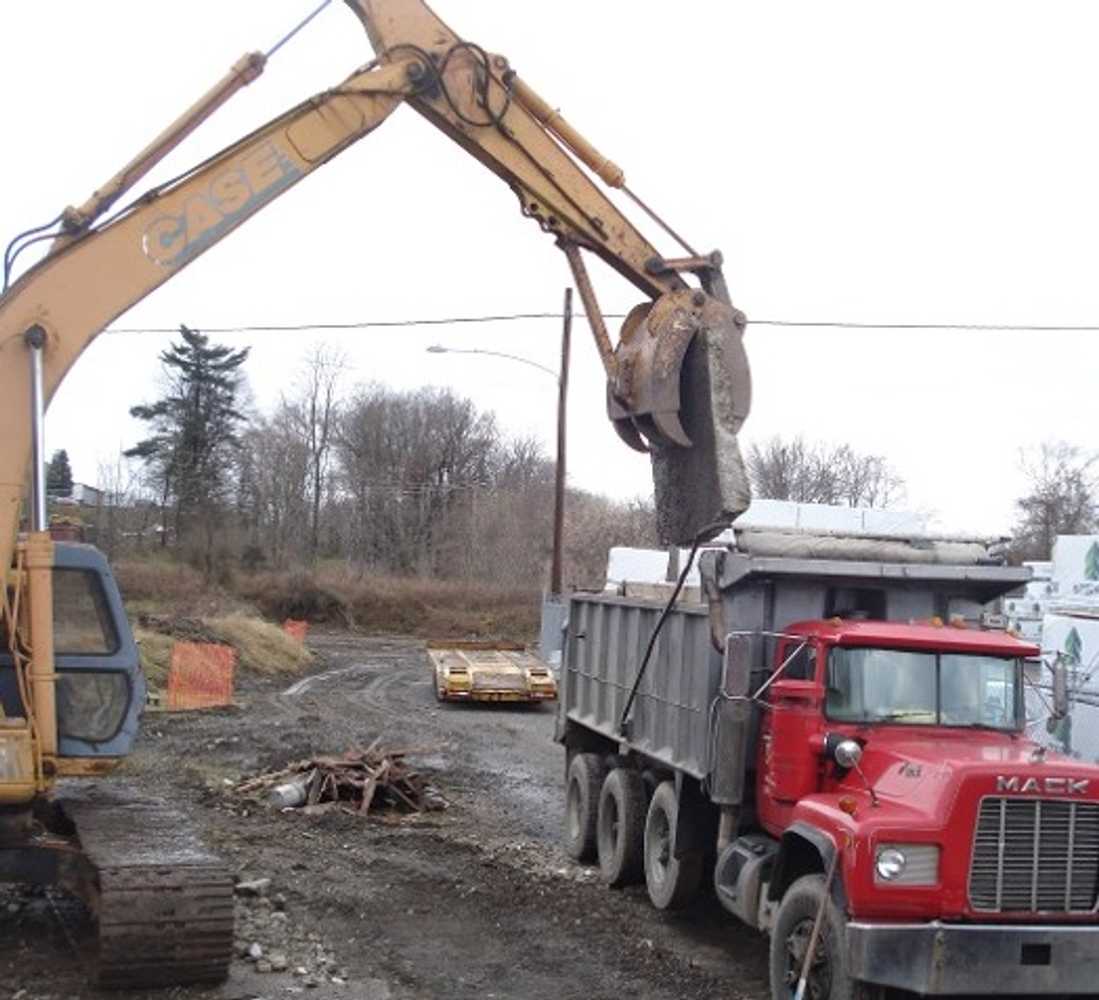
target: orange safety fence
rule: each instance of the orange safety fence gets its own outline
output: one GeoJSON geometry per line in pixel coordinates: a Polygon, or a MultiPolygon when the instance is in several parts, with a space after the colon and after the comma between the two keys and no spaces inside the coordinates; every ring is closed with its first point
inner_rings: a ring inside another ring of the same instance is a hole
{"type": "Polygon", "coordinates": [[[287,619],[282,623],[282,628],[285,634],[299,642],[304,644],[308,630],[309,625],[308,621],[291,619],[287,619]]]}
{"type": "Polygon", "coordinates": [[[182,710],[214,707],[232,704],[234,691],[234,677],[237,657],[236,650],[226,645],[177,641],[173,646],[167,691],[167,710],[182,710]]]}

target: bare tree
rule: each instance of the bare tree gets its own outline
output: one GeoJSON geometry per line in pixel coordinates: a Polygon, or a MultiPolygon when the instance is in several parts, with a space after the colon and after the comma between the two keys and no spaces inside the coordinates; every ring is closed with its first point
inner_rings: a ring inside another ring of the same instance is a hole
{"type": "Polygon", "coordinates": [[[114,462],[99,462],[96,485],[101,495],[95,514],[95,542],[112,560],[118,556],[128,541],[132,541],[132,548],[140,550],[157,517],[156,505],[142,493],[140,486],[141,476],[131,460],[119,452],[114,462]]]}
{"type": "Polygon", "coordinates": [[[748,450],[747,465],[755,495],[762,498],[862,507],[886,507],[903,499],[905,488],[904,480],[883,456],[860,453],[847,444],[837,446],[810,442],[799,436],[787,440],[778,435],[758,444],[752,444],[748,450]]]}
{"type": "Polygon", "coordinates": [[[849,445],[843,445],[833,451],[830,461],[837,472],[842,504],[853,507],[887,508],[903,500],[905,493],[905,484],[902,478],[883,456],[855,452],[849,445]]]}
{"type": "Polygon", "coordinates": [[[1087,452],[1064,441],[1047,441],[1034,450],[1021,452],[1020,466],[1029,483],[1029,491],[1015,501],[1019,516],[1014,529],[1013,554],[1019,559],[1048,559],[1057,534],[1083,534],[1095,530],[1099,524],[1095,495],[1096,483],[1095,467],[1099,454],[1087,452]]]}
{"type": "Polygon", "coordinates": [[[375,385],[361,388],[341,411],[336,446],[342,485],[354,509],[347,544],[354,561],[363,567],[372,565],[403,572],[432,572],[455,541],[442,530],[447,516],[464,493],[489,485],[499,438],[493,415],[479,412],[473,403],[448,390],[422,390],[402,393],[375,385]]]}
{"type": "MultiPolygon", "coordinates": [[[[299,560],[307,553],[308,537],[301,531],[309,517],[310,456],[307,445],[301,438],[296,413],[284,403],[268,418],[255,420],[245,435],[241,452],[239,491],[239,504],[250,540],[249,549],[279,569],[299,560]]],[[[260,561],[254,557],[249,562],[260,561]]]]}
{"type": "Polygon", "coordinates": [[[308,489],[310,502],[309,533],[309,561],[315,563],[320,545],[320,525],[322,500],[326,491],[331,452],[334,441],[338,404],[337,395],[340,377],[346,366],[345,355],[324,344],[316,347],[308,358],[297,398],[289,405],[284,403],[288,415],[296,426],[297,432],[305,447],[309,469],[308,489]]]}

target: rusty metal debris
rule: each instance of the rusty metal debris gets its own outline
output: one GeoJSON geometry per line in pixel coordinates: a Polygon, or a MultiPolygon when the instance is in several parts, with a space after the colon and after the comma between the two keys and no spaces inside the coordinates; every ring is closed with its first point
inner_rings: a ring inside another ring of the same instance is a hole
{"type": "Polygon", "coordinates": [[[319,815],[334,810],[361,815],[370,811],[389,808],[405,814],[443,810],[449,804],[436,787],[406,761],[408,755],[427,752],[422,748],[386,749],[376,740],[368,748],[352,748],[341,755],[320,755],[293,763],[280,771],[263,774],[240,782],[232,789],[237,794],[267,798],[272,805],[284,809],[299,809],[307,815],[319,815]]]}

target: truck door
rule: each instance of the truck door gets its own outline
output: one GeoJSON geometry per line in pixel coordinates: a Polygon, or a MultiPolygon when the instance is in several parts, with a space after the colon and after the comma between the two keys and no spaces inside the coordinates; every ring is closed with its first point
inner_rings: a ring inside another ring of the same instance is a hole
{"type": "Polygon", "coordinates": [[[765,826],[785,827],[788,813],[799,799],[818,790],[820,761],[811,748],[811,738],[820,731],[823,690],[820,680],[819,645],[811,639],[787,638],[779,642],[776,658],[776,668],[786,662],[786,667],[767,691],[768,706],[764,714],[761,737],[761,757],[759,769],[759,811],[765,826]]]}

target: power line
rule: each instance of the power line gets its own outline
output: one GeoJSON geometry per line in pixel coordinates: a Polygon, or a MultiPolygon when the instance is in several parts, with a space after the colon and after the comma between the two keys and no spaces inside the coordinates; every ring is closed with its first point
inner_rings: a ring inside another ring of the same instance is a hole
{"type": "MultiPolygon", "coordinates": [[[[296,332],[316,330],[339,330],[472,324],[529,320],[554,319],[560,321],[562,314],[550,312],[495,314],[473,316],[395,320],[374,320],[343,322],[287,324],[263,324],[217,327],[196,325],[195,329],[207,334],[220,334],[262,332],[296,332]]],[[[111,334],[155,333],[177,334],[180,327],[108,328],[105,332],[111,334]]],[[[610,318],[624,318],[626,314],[605,314],[610,318]]]]}
{"type": "Polygon", "coordinates": [[[953,322],[931,323],[899,322],[872,322],[828,320],[808,321],[769,319],[748,319],[748,325],[779,327],[863,329],[872,330],[940,330],[1000,332],[1099,332],[1099,325],[987,323],[969,323],[953,322]]]}
{"type": "MultiPolygon", "coordinates": [[[[221,335],[232,334],[354,330],[359,329],[421,327],[482,324],[538,320],[562,320],[562,314],[557,312],[526,312],[518,313],[393,320],[374,320],[285,324],[251,324],[231,326],[196,326],[201,332],[221,335]]],[[[1099,332],[1099,324],[1008,323],[920,322],[764,319],[748,319],[748,325],[779,328],[928,331],[1011,332],[1099,332]]],[[[105,330],[106,334],[177,334],[179,326],[169,327],[112,327],[105,330]]],[[[605,319],[625,319],[626,313],[605,313],[605,319]]]]}

